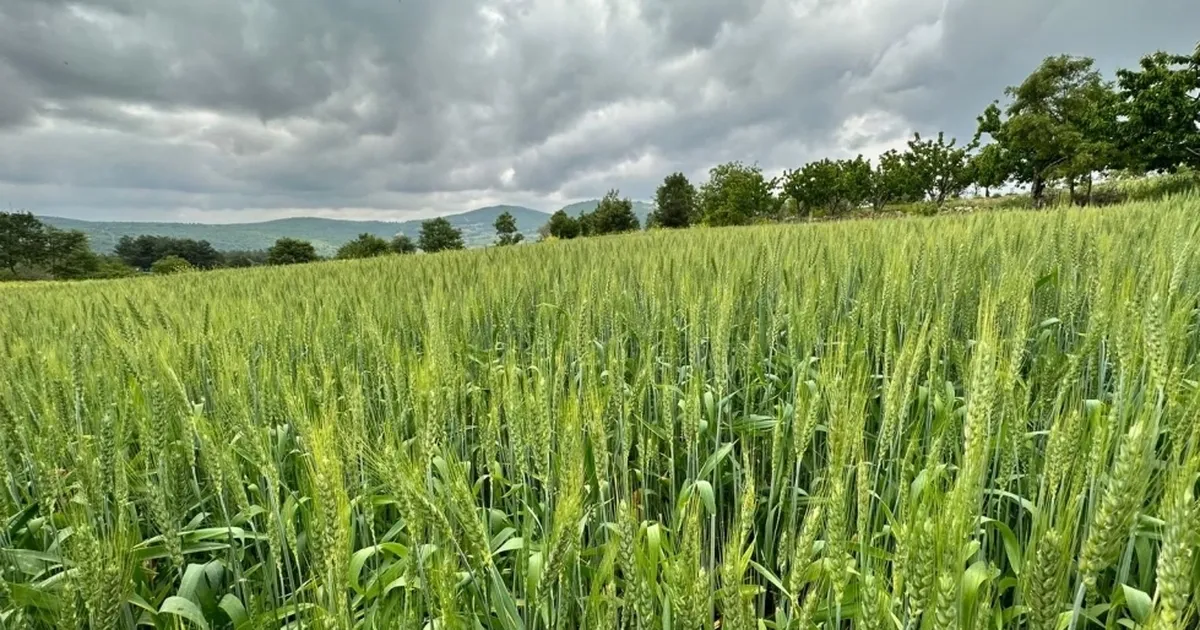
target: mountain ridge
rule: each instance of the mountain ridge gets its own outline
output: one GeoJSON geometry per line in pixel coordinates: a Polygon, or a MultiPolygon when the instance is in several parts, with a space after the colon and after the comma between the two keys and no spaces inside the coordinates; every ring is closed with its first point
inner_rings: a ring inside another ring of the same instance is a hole
{"type": "MultiPolygon", "coordinates": [[[[122,236],[154,235],[207,241],[218,251],[253,250],[267,250],[278,238],[295,238],[312,242],[320,255],[331,256],[343,244],[363,233],[368,233],[388,239],[402,233],[415,240],[419,235],[421,223],[429,218],[403,221],[358,220],[315,217],[295,217],[253,222],[220,224],[192,222],[95,221],[40,215],[40,220],[58,229],[82,231],[87,235],[92,248],[100,253],[111,253],[122,236]]],[[[538,230],[549,220],[551,213],[523,206],[507,205],[492,205],[442,217],[462,231],[464,242],[468,247],[487,246],[495,241],[494,221],[505,211],[513,214],[519,231],[529,240],[536,239],[538,230]]],[[[566,205],[562,209],[574,216],[594,208],[599,198],[566,205]]],[[[634,200],[634,211],[643,227],[653,204],[634,200]]]]}
{"type": "MultiPolygon", "coordinates": [[[[423,219],[400,221],[385,221],[334,219],[318,217],[294,217],[255,222],[219,224],[188,222],[93,221],[41,215],[40,220],[58,229],[79,230],[87,234],[92,248],[98,252],[111,253],[122,236],[155,235],[208,241],[215,249],[223,251],[268,249],[278,238],[295,238],[310,241],[321,255],[331,255],[343,244],[363,233],[368,233],[388,239],[402,233],[416,240],[423,219]]],[[[463,231],[464,242],[469,246],[488,245],[495,240],[494,220],[506,210],[514,215],[519,230],[529,238],[536,236],[537,229],[547,221],[550,215],[542,211],[520,206],[499,205],[480,208],[444,217],[455,227],[463,231]]]]}

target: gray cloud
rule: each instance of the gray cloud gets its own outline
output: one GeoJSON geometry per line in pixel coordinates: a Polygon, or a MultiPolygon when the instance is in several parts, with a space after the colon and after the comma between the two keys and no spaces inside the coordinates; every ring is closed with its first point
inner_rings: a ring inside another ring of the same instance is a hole
{"type": "Polygon", "coordinates": [[[0,12],[0,206],[85,218],[243,220],[300,214],[403,218],[461,211],[483,203],[522,203],[546,209],[613,188],[647,199],[663,176],[677,170],[699,179],[715,163],[738,158],[775,172],[821,156],[870,155],[899,144],[914,130],[969,137],[977,113],[1049,54],[1092,55],[1108,73],[1155,49],[1188,50],[1196,44],[1200,7],[1192,0],[1009,0],[698,0],[686,3],[666,0],[221,0],[185,3],[144,0],[8,0],[0,12]]]}

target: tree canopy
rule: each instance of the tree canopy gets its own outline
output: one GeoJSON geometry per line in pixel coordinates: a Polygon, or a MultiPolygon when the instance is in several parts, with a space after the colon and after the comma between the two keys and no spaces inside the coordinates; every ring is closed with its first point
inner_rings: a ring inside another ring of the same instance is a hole
{"type": "Polygon", "coordinates": [[[419,239],[420,249],[428,253],[434,253],[446,250],[455,250],[464,248],[461,231],[453,227],[445,217],[439,217],[422,222],[419,239]]]}
{"type": "Polygon", "coordinates": [[[339,248],[336,254],[337,259],[355,259],[370,258],[388,254],[391,250],[389,243],[382,238],[369,233],[362,233],[355,239],[346,243],[339,248]]]}
{"type": "Polygon", "coordinates": [[[411,238],[403,234],[397,234],[392,240],[390,244],[391,251],[396,254],[411,254],[417,252],[417,247],[411,238]]]}
{"type": "Polygon", "coordinates": [[[94,277],[100,268],[100,258],[90,249],[87,237],[84,233],[75,230],[63,231],[47,225],[30,213],[26,212],[6,213],[0,212],[0,267],[13,277],[27,276],[60,279],[76,279],[94,277]]]}
{"type": "Polygon", "coordinates": [[[179,256],[173,255],[169,255],[151,264],[150,271],[157,275],[166,275],[191,271],[195,269],[187,260],[179,256]]]}
{"type": "Polygon", "coordinates": [[[518,231],[515,219],[510,212],[505,211],[498,216],[494,224],[497,234],[496,246],[502,246],[515,245],[523,240],[524,235],[518,231]]]}
{"type": "Polygon", "coordinates": [[[938,132],[936,139],[923,139],[918,132],[908,143],[909,150],[907,155],[912,174],[913,185],[922,192],[923,197],[940,205],[950,198],[957,196],[970,185],[969,174],[970,155],[968,147],[956,147],[956,139],[946,140],[943,132],[938,132]]]}
{"type": "Polygon", "coordinates": [[[1117,84],[1120,89],[1118,110],[1122,117],[1116,136],[1127,167],[1143,171],[1173,171],[1184,165],[1200,170],[1200,44],[1192,55],[1179,55],[1157,52],[1142,58],[1138,69],[1117,70],[1117,84]]]}
{"type": "Polygon", "coordinates": [[[213,248],[208,241],[202,240],[184,239],[152,235],[141,235],[136,237],[126,236],[121,238],[114,250],[117,256],[131,266],[145,271],[149,270],[155,261],[171,256],[176,256],[185,260],[194,267],[205,269],[221,266],[222,258],[219,252],[213,248]]]}
{"type": "Polygon", "coordinates": [[[640,228],[639,221],[633,211],[633,205],[630,199],[621,197],[618,190],[610,190],[601,200],[592,212],[583,214],[580,219],[581,230],[584,235],[591,236],[635,231],[640,228]]]}
{"type": "Polygon", "coordinates": [[[773,193],[774,182],[765,178],[761,168],[756,165],[750,166],[737,162],[729,162],[711,168],[709,180],[699,189],[698,202],[702,223],[712,226],[743,225],[770,214],[776,205],[773,193]]]}
{"type": "Polygon", "coordinates": [[[560,239],[572,239],[580,236],[581,230],[581,226],[579,220],[567,214],[565,210],[560,209],[553,214],[547,224],[546,229],[550,236],[560,239]]]}
{"type": "Polygon", "coordinates": [[[48,239],[46,228],[38,219],[28,212],[19,212],[15,213],[0,213],[0,265],[15,275],[19,266],[32,266],[40,264],[45,256],[48,239]]]}
{"type": "Polygon", "coordinates": [[[320,260],[312,243],[292,238],[281,238],[268,250],[267,265],[285,265],[307,263],[320,260]]]}
{"type": "Polygon", "coordinates": [[[52,276],[58,279],[81,279],[95,276],[101,267],[101,260],[89,247],[87,236],[82,232],[74,230],[68,231],[49,229],[47,233],[47,246],[44,264],[52,276]]]}
{"type": "Polygon", "coordinates": [[[1012,102],[1002,111],[995,102],[979,117],[979,134],[989,134],[1001,148],[1004,163],[1009,166],[1014,180],[1031,185],[1031,196],[1035,205],[1042,205],[1047,184],[1056,179],[1069,179],[1072,185],[1080,175],[1107,168],[1111,164],[1109,116],[1115,111],[1111,87],[1094,68],[1094,61],[1089,58],[1062,55],[1048,58],[1023,82],[1005,90],[1012,102]]]}
{"type": "Polygon", "coordinates": [[[686,228],[694,222],[696,213],[696,190],[683,173],[678,172],[666,177],[656,191],[654,211],[648,216],[648,225],[667,228],[686,228]]]}

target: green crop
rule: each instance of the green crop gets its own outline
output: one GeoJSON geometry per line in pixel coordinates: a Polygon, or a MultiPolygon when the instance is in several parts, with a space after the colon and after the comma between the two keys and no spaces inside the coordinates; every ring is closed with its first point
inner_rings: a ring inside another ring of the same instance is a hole
{"type": "Polygon", "coordinates": [[[64,284],[36,283],[0,288],[0,628],[428,628],[432,630],[872,628],[1191,628],[1197,623],[1197,474],[1200,469],[1199,197],[1187,196],[1105,209],[983,213],[968,216],[663,232],[444,254],[64,284]]]}

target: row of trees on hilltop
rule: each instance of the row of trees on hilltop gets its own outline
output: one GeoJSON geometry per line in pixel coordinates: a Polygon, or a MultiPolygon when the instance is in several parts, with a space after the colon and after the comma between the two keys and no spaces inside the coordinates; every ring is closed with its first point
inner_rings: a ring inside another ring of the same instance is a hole
{"type": "Polygon", "coordinates": [[[640,223],[633,209],[633,204],[630,199],[621,197],[618,190],[610,190],[599,202],[594,210],[584,212],[578,217],[572,217],[563,210],[557,211],[540,231],[543,237],[550,236],[561,239],[570,239],[582,236],[595,236],[640,230],[640,223]]]}
{"type": "MultiPolygon", "coordinates": [[[[682,172],[667,176],[658,190],[647,227],[677,228],[697,224],[717,226],[746,224],[759,221],[843,214],[855,210],[879,210],[904,204],[919,204],[931,212],[973,188],[986,197],[994,191],[1015,185],[1028,187],[1031,206],[1043,206],[1052,187],[1059,187],[1070,201],[1083,205],[1093,203],[1093,182],[1109,173],[1119,172],[1139,175],[1200,169],[1200,45],[1190,56],[1159,52],[1143,57],[1137,68],[1118,70],[1115,81],[1105,80],[1091,58],[1062,55],[1048,58],[1019,85],[1006,88],[1007,105],[995,101],[978,117],[976,135],[963,144],[941,132],[931,135],[914,134],[902,150],[891,150],[873,159],[819,159],[769,179],[758,166],[733,161],[711,168],[707,181],[696,188],[682,172]]],[[[574,218],[559,210],[542,230],[542,234],[565,239],[638,229],[635,218],[630,222],[624,213],[629,203],[611,191],[592,212],[574,218]]]]}

